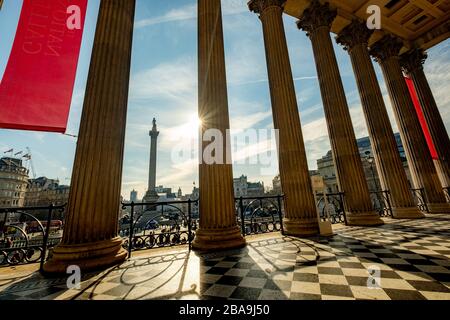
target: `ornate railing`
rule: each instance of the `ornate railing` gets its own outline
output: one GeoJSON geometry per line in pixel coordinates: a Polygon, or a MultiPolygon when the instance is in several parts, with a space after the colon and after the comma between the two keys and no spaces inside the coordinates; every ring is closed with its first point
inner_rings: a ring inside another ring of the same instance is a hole
{"type": "Polygon", "coordinates": [[[370,195],[373,207],[376,212],[382,217],[392,217],[392,209],[390,197],[390,192],[388,191],[375,191],[370,193],[370,195]]]}
{"type": "Polygon", "coordinates": [[[446,187],[444,188],[443,189],[444,193],[447,201],[448,202],[450,203],[450,187],[446,187]]]}
{"type": "Polygon", "coordinates": [[[423,188],[419,188],[421,189],[411,189],[412,194],[415,202],[420,211],[427,212],[428,214],[429,210],[427,204],[425,189],[423,188]]]}
{"type": "Polygon", "coordinates": [[[344,201],[344,193],[341,192],[337,193],[328,193],[330,194],[316,193],[317,207],[322,221],[329,221],[333,224],[342,223],[346,223],[346,219],[344,201]]]}
{"type": "Polygon", "coordinates": [[[282,194],[277,196],[245,197],[240,197],[235,199],[236,209],[236,214],[237,222],[241,229],[244,236],[248,235],[275,232],[280,232],[284,233],[283,228],[283,209],[282,204],[283,198],[282,194]]]}
{"type": "Polygon", "coordinates": [[[40,263],[41,270],[44,263],[48,255],[48,250],[54,247],[61,241],[63,228],[62,221],[52,225],[52,219],[55,212],[63,213],[65,206],[57,206],[51,205],[47,207],[0,208],[0,266],[7,266],[30,263],[40,263]],[[43,221],[39,219],[34,215],[38,212],[46,212],[46,216],[43,221]]]}
{"type": "Polygon", "coordinates": [[[140,250],[173,246],[177,245],[188,244],[190,249],[198,224],[197,219],[193,219],[192,214],[193,205],[198,205],[198,200],[189,200],[187,201],[157,202],[155,203],[122,203],[124,210],[130,209],[130,215],[127,222],[123,223],[120,232],[124,239],[123,247],[128,250],[130,258],[133,250],[140,250]],[[135,209],[141,209],[139,213],[135,209]]]}

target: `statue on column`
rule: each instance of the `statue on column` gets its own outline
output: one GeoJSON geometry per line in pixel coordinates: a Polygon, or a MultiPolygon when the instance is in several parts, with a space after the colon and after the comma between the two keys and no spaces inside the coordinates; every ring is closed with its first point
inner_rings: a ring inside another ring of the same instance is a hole
{"type": "Polygon", "coordinates": [[[149,133],[151,139],[150,148],[149,172],[148,183],[148,188],[146,194],[143,199],[144,202],[149,202],[153,203],[158,201],[159,197],[156,191],[156,174],[157,152],[157,140],[159,135],[159,131],[157,129],[156,118],[153,118],[153,124],[152,129],[149,133]]]}

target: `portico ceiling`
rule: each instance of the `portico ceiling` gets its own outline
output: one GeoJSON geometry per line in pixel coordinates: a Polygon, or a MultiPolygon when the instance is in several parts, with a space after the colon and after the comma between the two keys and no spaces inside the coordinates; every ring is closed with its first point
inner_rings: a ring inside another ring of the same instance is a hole
{"type": "MultiPolygon", "coordinates": [[[[332,32],[338,33],[355,18],[366,20],[370,16],[366,12],[369,5],[378,5],[381,9],[381,25],[382,29],[375,32],[370,40],[370,44],[376,42],[386,33],[395,35],[404,40],[404,45],[403,51],[415,46],[427,49],[441,42],[450,37],[450,0],[330,0],[325,2],[329,2],[331,6],[338,10],[338,16],[334,22],[332,28],[332,32]]],[[[287,0],[285,7],[285,13],[294,17],[299,18],[312,0],[287,0]]]]}

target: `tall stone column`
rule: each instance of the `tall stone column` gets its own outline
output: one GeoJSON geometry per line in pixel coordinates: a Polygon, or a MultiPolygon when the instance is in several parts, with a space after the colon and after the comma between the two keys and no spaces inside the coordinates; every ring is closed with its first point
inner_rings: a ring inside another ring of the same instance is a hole
{"type": "Polygon", "coordinates": [[[236,218],[233,185],[233,176],[231,160],[231,155],[226,154],[231,150],[228,137],[230,128],[229,120],[225,63],[221,6],[221,0],[198,0],[198,51],[199,59],[198,63],[199,69],[199,116],[201,120],[201,158],[199,168],[200,200],[199,204],[200,218],[200,225],[193,244],[193,249],[205,251],[241,247],[245,245],[245,241],[237,224],[236,218]],[[203,153],[208,151],[209,142],[205,141],[209,133],[216,135],[219,131],[222,137],[217,140],[223,149],[215,152],[216,160],[212,163],[203,158],[203,153]]]}
{"type": "Polygon", "coordinates": [[[343,29],[336,39],[349,53],[356,78],[360,96],[372,146],[376,165],[383,190],[389,190],[393,216],[395,218],[423,218],[424,216],[415,204],[411,193],[406,174],[403,168],[393,131],[384,102],[381,91],[369,53],[368,46],[368,40],[374,31],[368,29],[365,23],[355,20],[349,25],[343,29]]]}
{"type": "Polygon", "coordinates": [[[433,213],[446,212],[450,212],[450,204],[446,203],[446,200],[424,136],[409,92],[401,68],[398,54],[403,45],[401,41],[396,38],[390,36],[386,36],[373,45],[371,49],[371,55],[375,57],[376,61],[380,63],[391,100],[396,120],[398,125],[408,161],[409,166],[415,188],[424,188],[426,195],[429,210],[433,213]]]}
{"type": "Polygon", "coordinates": [[[297,23],[298,27],[306,31],[312,43],[321,92],[336,171],[338,183],[340,190],[345,193],[345,203],[348,225],[379,225],[383,223],[379,215],[373,210],[367,182],[365,177],[347,102],[337,62],[330,35],[330,28],[337,14],[335,10],[330,9],[329,4],[321,5],[318,0],[313,0],[310,6],[305,10],[303,15],[297,23]]]}
{"type": "Polygon", "coordinates": [[[427,56],[421,49],[415,49],[401,56],[400,62],[405,72],[413,81],[423,112],[433,143],[437,152],[438,158],[434,163],[443,188],[450,187],[450,139],[441,116],[432,92],[423,69],[423,64],[427,56]]]}
{"type": "MultiPolygon", "coordinates": [[[[156,120],[154,117],[153,121],[153,125],[152,129],[149,133],[150,139],[150,151],[149,166],[148,189],[143,199],[144,202],[158,202],[159,197],[156,191],[156,175],[157,153],[157,140],[160,133],[157,128],[156,120]]],[[[151,208],[150,206],[145,209],[151,208]]]]}
{"type": "Polygon", "coordinates": [[[279,130],[279,165],[282,189],[285,196],[284,203],[285,216],[284,223],[284,230],[288,235],[303,236],[313,235],[319,232],[316,206],[309,173],[296,96],[282,17],[285,0],[253,0],[249,2],[250,10],[258,14],[262,23],[265,43],[267,64],[274,122],[275,129],[279,130]]]}
{"type": "Polygon", "coordinates": [[[127,107],[135,7],[135,0],[101,0],[87,85],[72,177],[72,182],[62,243],[53,250],[53,257],[43,266],[46,273],[65,273],[68,265],[78,265],[82,271],[107,267],[121,262],[126,259],[127,253],[122,247],[122,241],[118,234],[118,218],[119,212],[127,107]]]}

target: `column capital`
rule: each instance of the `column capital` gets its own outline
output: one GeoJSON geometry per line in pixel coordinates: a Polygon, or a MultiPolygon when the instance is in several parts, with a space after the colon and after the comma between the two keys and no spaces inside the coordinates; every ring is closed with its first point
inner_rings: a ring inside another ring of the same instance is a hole
{"type": "Polygon", "coordinates": [[[283,11],[284,7],[284,3],[285,4],[287,0],[250,0],[248,3],[249,10],[257,14],[261,14],[267,9],[270,7],[278,7],[282,9],[283,11]]]}
{"type": "Polygon", "coordinates": [[[394,56],[398,56],[400,51],[403,46],[403,42],[396,37],[387,35],[370,47],[370,54],[374,57],[375,61],[380,62],[394,56]]]}
{"type": "Polygon", "coordinates": [[[407,74],[409,74],[417,70],[421,70],[423,69],[423,65],[428,56],[422,49],[416,48],[405,53],[400,56],[400,63],[404,72],[407,74]]]}
{"type": "Polygon", "coordinates": [[[302,30],[306,31],[308,35],[313,31],[318,28],[324,26],[331,28],[331,25],[337,15],[337,10],[331,9],[329,3],[322,4],[317,0],[313,0],[308,8],[304,11],[302,16],[297,22],[297,27],[302,30]]]}
{"type": "Polygon", "coordinates": [[[355,19],[346,27],[340,32],[336,38],[336,42],[344,47],[345,50],[350,51],[357,45],[361,44],[368,45],[368,41],[372,34],[373,34],[374,30],[370,30],[364,22],[355,19]]]}

